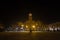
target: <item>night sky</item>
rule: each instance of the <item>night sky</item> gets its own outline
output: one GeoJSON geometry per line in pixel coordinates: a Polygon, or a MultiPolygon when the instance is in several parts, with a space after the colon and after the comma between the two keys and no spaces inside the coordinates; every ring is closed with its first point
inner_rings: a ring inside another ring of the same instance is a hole
{"type": "Polygon", "coordinates": [[[59,22],[60,20],[60,14],[59,16],[60,12],[60,4],[56,4],[48,3],[48,1],[30,1],[32,0],[28,1],[22,1],[24,0],[20,1],[13,1],[9,2],[11,1],[7,2],[4,2],[0,3],[0,23],[6,24],[13,23],[19,21],[25,21],[28,17],[28,13],[31,11],[33,15],[33,19],[35,20],[39,20],[43,22],[48,24],[49,23],[59,22]]]}

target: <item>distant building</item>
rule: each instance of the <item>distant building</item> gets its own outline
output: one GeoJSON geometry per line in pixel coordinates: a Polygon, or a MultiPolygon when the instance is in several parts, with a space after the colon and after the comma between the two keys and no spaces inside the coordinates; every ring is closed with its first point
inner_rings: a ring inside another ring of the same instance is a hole
{"type": "Polygon", "coordinates": [[[60,32],[60,22],[56,22],[56,23],[49,24],[48,27],[50,29],[54,31],[54,30],[57,31],[59,30],[60,32]]]}
{"type": "MultiPolygon", "coordinates": [[[[33,17],[31,16],[33,16],[31,12],[28,14],[28,20],[27,20],[23,22],[22,21],[20,22],[15,23],[8,27],[7,30],[10,31],[60,31],[60,22],[53,23],[48,25],[41,22],[42,21],[37,21],[33,20],[33,17]]],[[[1,25],[0,28],[3,28],[1,25]]]]}
{"type": "Polygon", "coordinates": [[[25,30],[41,30],[42,26],[43,28],[43,23],[39,21],[36,21],[32,20],[32,13],[30,12],[28,16],[28,20],[24,22],[17,22],[17,25],[15,26],[14,24],[14,28],[18,25],[20,28],[20,29],[25,30]]]}

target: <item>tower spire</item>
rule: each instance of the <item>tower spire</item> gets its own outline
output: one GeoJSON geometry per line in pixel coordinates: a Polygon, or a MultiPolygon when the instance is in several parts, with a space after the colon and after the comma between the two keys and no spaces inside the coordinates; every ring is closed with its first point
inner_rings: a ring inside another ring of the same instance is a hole
{"type": "Polygon", "coordinates": [[[33,13],[29,12],[29,21],[32,21],[32,14],[33,13]]]}

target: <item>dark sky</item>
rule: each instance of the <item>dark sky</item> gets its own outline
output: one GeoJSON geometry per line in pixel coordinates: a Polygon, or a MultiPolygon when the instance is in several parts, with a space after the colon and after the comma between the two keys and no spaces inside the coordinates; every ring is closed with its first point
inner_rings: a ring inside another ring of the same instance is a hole
{"type": "Polygon", "coordinates": [[[57,4],[53,3],[55,4],[50,3],[47,1],[33,1],[29,0],[31,1],[27,1],[21,0],[23,1],[12,1],[4,2],[0,3],[0,23],[8,24],[9,23],[13,23],[18,21],[22,21],[27,19],[27,15],[29,12],[30,11],[31,11],[33,15],[33,19],[38,20],[40,20],[44,22],[44,23],[48,23],[59,22],[60,20],[60,14],[59,16],[60,12],[60,5],[59,7],[60,4],[57,4]]]}

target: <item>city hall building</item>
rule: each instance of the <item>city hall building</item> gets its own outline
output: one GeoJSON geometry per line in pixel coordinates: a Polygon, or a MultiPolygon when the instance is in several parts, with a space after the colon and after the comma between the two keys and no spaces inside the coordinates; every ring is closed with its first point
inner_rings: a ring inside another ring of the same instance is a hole
{"type": "Polygon", "coordinates": [[[18,22],[14,25],[12,25],[13,29],[17,30],[21,30],[19,31],[23,30],[25,31],[34,30],[32,31],[42,30],[43,26],[44,26],[42,22],[38,21],[34,21],[32,16],[33,16],[31,12],[28,14],[28,20],[24,22],[18,22]],[[16,24],[17,24],[17,25],[16,26],[16,24]]]}

